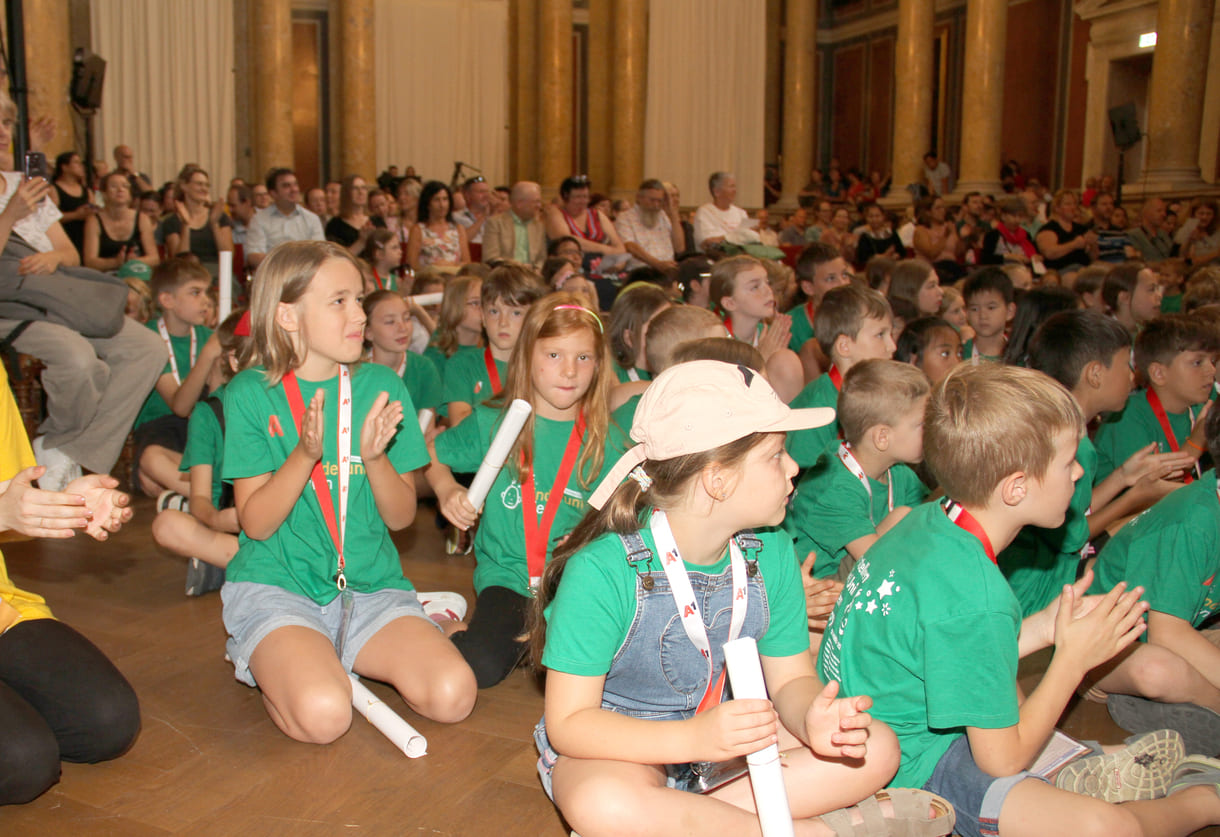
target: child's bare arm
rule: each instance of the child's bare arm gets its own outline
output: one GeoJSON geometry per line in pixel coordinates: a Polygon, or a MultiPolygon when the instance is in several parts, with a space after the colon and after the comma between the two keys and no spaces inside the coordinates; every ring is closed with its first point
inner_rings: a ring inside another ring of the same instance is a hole
{"type": "Polygon", "coordinates": [[[1163,646],[1184,659],[1218,689],[1220,686],[1220,649],[1184,619],[1157,611],[1150,611],[1148,615],[1148,643],[1163,646]]]}
{"type": "Polygon", "coordinates": [[[286,519],[308,484],[314,465],[322,457],[324,390],[317,389],[301,421],[300,440],[277,471],[234,480],[235,503],[241,527],[251,539],[264,540],[272,535],[286,519]]]}
{"type": "Polygon", "coordinates": [[[413,474],[399,475],[386,454],[386,448],[397,432],[397,428],[403,417],[401,401],[390,402],[388,393],[381,392],[366,417],[361,433],[360,448],[366,475],[379,513],[388,528],[395,531],[405,528],[415,519],[416,497],[413,474]]]}
{"type": "Polygon", "coordinates": [[[457,482],[448,466],[439,461],[436,453],[435,436],[426,440],[431,461],[424,474],[436,497],[441,513],[452,523],[465,531],[473,526],[478,516],[478,511],[468,502],[466,489],[457,482]]]}
{"type": "Polygon", "coordinates": [[[473,409],[471,405],[465,402],[449,402],[448,409],[449,426],[453,427],[457,425],[472,413],[473,409]]]}
{"type": "Polygon", "coordinates": [[[837,758],[859,758],[865,755],[871,717],[867,713],[873,702],[868,696],[838,697],[838,683],[823,685],[814,669],[811,655],[805,651],[789,657],[761,657],[764,674],[773,703],[784,726],[817,754],[837,758]]]}
{"type": "MultiPolygon", "coordinates": [[[[194,365],[180,385],[175,385],[171,397],[166,398],[167,403],[175,414],[184,417],[188,417],[193,407],[197,403],[210,374],[221,354],[218,339],[214,333],[205,342],[197,357],[194,365]]],[[[157,388],[160,392],[160,380],[157,388]]],[[[172,374],[169,380],[173,382],[172,374]]],[[[168,376],[162,375],[162,379],[168,376]]]]}
{"type": "Polygon", "coordinates": [[[212,500],[213,469],[211,465],[193,465],[189,470],[190,493],[189,506],[191,515],[212,530],[233,534],[240,532],[236,509],[232,507],[224,510],[217,509],[212,500]]]}

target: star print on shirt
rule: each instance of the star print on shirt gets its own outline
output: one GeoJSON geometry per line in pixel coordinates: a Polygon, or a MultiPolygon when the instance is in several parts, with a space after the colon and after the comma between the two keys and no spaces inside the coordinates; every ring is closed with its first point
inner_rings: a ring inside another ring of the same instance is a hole
{"type": "Polygon", "coordinates": [[[877,592],[880,599],[894,594],[894,585],[892,581],[887,579],[881,583],[877,589],[877,592]]]}
{"type": "Polygon", "coordinates": [[[877,608],[877,602],[874,600],[870,600],[867,605],[866,612],[871,615],[877,608]]]}

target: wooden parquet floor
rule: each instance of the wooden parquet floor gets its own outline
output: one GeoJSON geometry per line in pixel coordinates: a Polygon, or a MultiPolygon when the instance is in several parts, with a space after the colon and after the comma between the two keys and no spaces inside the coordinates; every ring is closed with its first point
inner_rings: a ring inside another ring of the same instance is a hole
{"type": "MultiPolygon", "coordinates": [[[[57,615],[100,645],[133,684],[141,700],[143,729],[130,753],[102,765],[64,765],[62,781],[34,803],[0,808],[0,834],[65,835],[292,835],[476,835],[561,837],[568,832],[536,780],[532,727],[542,713],[542,690],[527,671],[519,670],[500,686],[481,692],[474,714],[460,725],[444,726],[416,717],[386,685],[369,685],[429,739],[428,756],[409,760],[358,715],[346,736],[328,747],[295,743],[277,730],[267,716],[258,693],[235,681],[225,659],[219,595],[188,599],[182,594],[184,561],[161,552],[151,540],[152,501],[137,500],[135,520],[111,541],[100,545],[82,536],[66,541],[4,543],[4,555],[15,583],[44,595],[57,615]]],[[[472,558],[445,556],[431,506],[422,506],[415,524],[397,537],[406,573],[420,589],[458,590],[472,600],[472,558]]],[[[1076,705],[1064,726],[1073,735],[1117,742],[1122,735],[1099,706],[1076,705]]],[[[1046,663],[1044,657],[1022,667],[1027,686],[1046,663]]]]}

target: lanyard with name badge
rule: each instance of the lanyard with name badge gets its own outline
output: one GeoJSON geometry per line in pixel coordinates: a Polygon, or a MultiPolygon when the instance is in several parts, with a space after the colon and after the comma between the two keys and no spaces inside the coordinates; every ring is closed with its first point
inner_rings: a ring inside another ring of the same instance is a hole
{"type": "MultiPolygon", "coordinates": [[[[872,505],[873,497],[869,478],[865,473],[852,453],[849,444],[845,442],[840,442],[837,454],[840,460],[852,475],[862,484],[869,498],[869,519],[876,526],[872,505]]],[[[894,508],[893,481],[891,468],[886,470],[887,481],[887,512],[892,512],[894,508]]]]}
{"type": "MultiPolygon", "coordinates": [[[[1179,451],[1180,446],[1168,418],[1167,413],[1158,395],[1149,387],[1145,392],[1147,401],[1164,434],[1170,448],[1174,452],[1179,451]]],[[[1193,429],[1195,418],[1193,407],[1188,407],[1188,417],[1193,429]]],[[[1191,483],[1195,477],[1188,473],[1184,476],[1183,483],[1191,483]]],[[[1196,475],[1201,476],[1199,464],[1197,460],[1194,467],[1196,475]]]]}
{"type": "MultiPolygon", "coordinates": [[[[182,380],[175,355],[174,349],[163,316],[157,320],[158,332],[168,348],[171,372],[176,383],[181,385],[182,380]]],[[[190,365],[193,369],[197,355],[197,336],[195,328],[190,326],[190,346],[189,353],[190,365]]]]}
{"type": "Polygon", "coordinates": [[[575,422],[567,443],[555,481],[552,485],[545,505],[537,505],[534,469],[530,467],[524,479],[522,506],[526,549],[527,568],[531,590],[536,589],[541,580],[546,560],[547,545],[554,520],[576,462],[585,432],[585,419],[582,411],[575,422]]]}
{"type": "Polygon", "coordinates": [[[998,564],[997,557],[989,537],[975,518],[960,504],[952,500],[948,500],[941,506],[949,520],[979,540],[987,556],[993,564],[998,564]]]}
{"type": "MultiPolygon", "coordinates": [[[[696,714],[712,708],[721,702],[724,690],[726,667],[722,668],[720,675],[713,683],[714,664],[706,627],[670,526],[663,511],[654,509],[649,525],[684,629],[689,639],[707,662],[708,684],[696,710],[696,714]]],[[[732,581],[732,608],[728,641],[736,640],[742,631],[748,605],[747,584],[747,569],[741,549],[735,539],[730,539],[729,546],[732,581]]]]}

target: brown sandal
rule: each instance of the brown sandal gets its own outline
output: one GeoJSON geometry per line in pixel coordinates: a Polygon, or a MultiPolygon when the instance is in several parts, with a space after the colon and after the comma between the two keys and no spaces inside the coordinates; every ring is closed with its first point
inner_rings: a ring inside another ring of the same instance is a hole
{"type": "Polygon", "coordinates": [[[952,832],[955,822],[955,812],[951,804],[940,796],[922,790],[902,788],[893,788],[880,791],[857,805],[854,810],[859,812],[861,822],[853,822],[852,808],[833,811],[817,818],[839,837],[944,837],[952,832]],[[887,800],[893,812],[888,817],[880,805],[887,800]],[[936,813],[929,817],[929,810],[936,813]]]}

